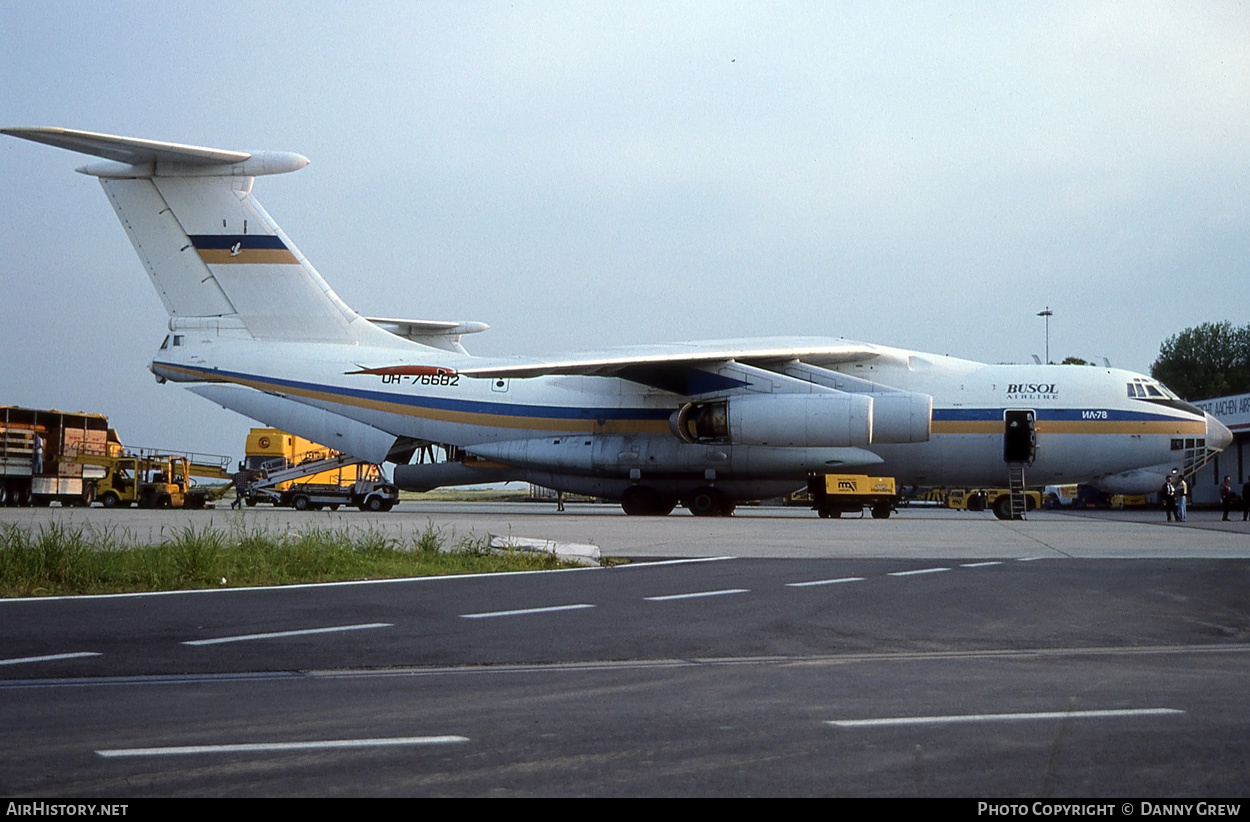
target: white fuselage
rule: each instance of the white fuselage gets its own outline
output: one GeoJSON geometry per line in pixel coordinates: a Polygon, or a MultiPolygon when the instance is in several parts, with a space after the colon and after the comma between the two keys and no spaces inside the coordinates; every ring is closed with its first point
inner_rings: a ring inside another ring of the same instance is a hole
{"type": "MultiPolygon", "coordinates": [[[[687,398],[616,377],[554,376],[527,378],[472,378],[454,373],[478,360],[417,345],[375,349],[331,344],[269,344],[263,347],[236,342],[187,339],[183,345],[162,351],[151,367],[157,374],[177,381],[240,386],[346,418],[388,435],[452,445],[516,469],[518,474],[571,490],[592,487],[606,494],[644,478],[667,484],[706,477],[734,485],[742,499],[755,495],[750,483],[801,485],[808,474],[856,464],[909,485],[946,486],[1004,485],[1007,473],[1003,455],[1004,415],[1007,410],[1031,410],[1036,418],[1036,456],[1028,470],[1029,485],[1095,482],[1141,474],[1116,490],[1153,491],[1167,470],[1181,466],[1186,450],[1223,447],[1219,423],[1178,401],[1132,397],[1131,383],[1148,379],[1124,370],[1083,366],[989,365],[949,357],[885,348],[886,356],[827,368],[896,389],[933,396],[931,437],[925,442],[867,445],[858,463],[842,449],[818,446],[781,448],[728,442],[684,443],[670,431],[669,419],[687,398]],[[381,363],[437,366],[443,373],[412,375],[350,373],[381,363]]],[[[300,428],[278,410],[266,422],[300,428]]],[[[204,395],[232,408],[229,392],[204,395]]]]}

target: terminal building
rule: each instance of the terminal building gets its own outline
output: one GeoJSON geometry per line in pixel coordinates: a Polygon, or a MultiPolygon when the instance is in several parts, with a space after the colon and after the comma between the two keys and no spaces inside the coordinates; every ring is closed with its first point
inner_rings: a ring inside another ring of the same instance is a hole
{"type": "Polygon", "coordinates": [[[1232,433],[1234,438],[1231,444],[1195,475],[1192,481],[1192,499],[1195,504],[1219,504],[1219,488],[1225,475],[1232,478],[1234,491],[1240,494],[1242,484],[1248,477],[1250,450],[1250,393],[1199,401],[1192,404],[1221,421],[1232,433]]]}

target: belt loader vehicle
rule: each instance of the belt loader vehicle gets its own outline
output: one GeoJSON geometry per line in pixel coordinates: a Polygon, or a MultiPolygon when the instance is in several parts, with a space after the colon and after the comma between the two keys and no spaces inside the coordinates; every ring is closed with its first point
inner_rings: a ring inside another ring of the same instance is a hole
{"type": "Polygon", "coordinates": [[[262,502],[304,510],[337,509],[341,506],[353,506],[363,511],[388,512],[399,500],[398,489],[384,478],[379,467],[300,437],[273,428],[252,428],[247,438],[244,474],[249,477],[245,491],[246,504],[252,506],[262,502]]]}

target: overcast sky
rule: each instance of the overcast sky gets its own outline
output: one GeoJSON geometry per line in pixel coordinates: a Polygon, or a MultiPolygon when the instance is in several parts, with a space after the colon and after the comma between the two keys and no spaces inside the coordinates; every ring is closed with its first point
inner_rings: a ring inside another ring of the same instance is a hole
{"type": "MultiPolygon", "coordinates": [[[[837,336],[994,362],[1027,362],[1046,347],[1040,309],[1051,306],[1050,357],[1078,356],[1146,372],[1166,336],[1206,320],[1250,321],[1246,266],[1250,244],[1250,6],[1236,2],[920,3],[335,3],[0,2],[0,126],[58,126],[230,149],[296,151],[313,161],[298,174],[260,178],[253,192],[342,297],[365,315],[486,321],[493,329],[464,340],[474,354],[520,354],[683,339],[802,334],[837,336]]],[[[79,155],[0,137],[0,278],[4,323],[0,355],[0,403],[106,412],[127,444],[241,454],[248,421],[152,377],[145,368],[164,335],[166,315],[96,180],[73,173],[79,155]]]]}

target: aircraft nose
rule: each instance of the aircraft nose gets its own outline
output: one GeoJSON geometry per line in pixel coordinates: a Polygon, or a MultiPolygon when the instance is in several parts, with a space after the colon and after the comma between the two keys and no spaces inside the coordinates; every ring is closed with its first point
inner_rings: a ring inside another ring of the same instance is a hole
{"type": "Polygon", "coordinates": [[[1209,449],[1222,450],[1233,442],[1233,434],[1227,427],[1207,412],[1206,416],[1206,445],[1209,449]]]}

